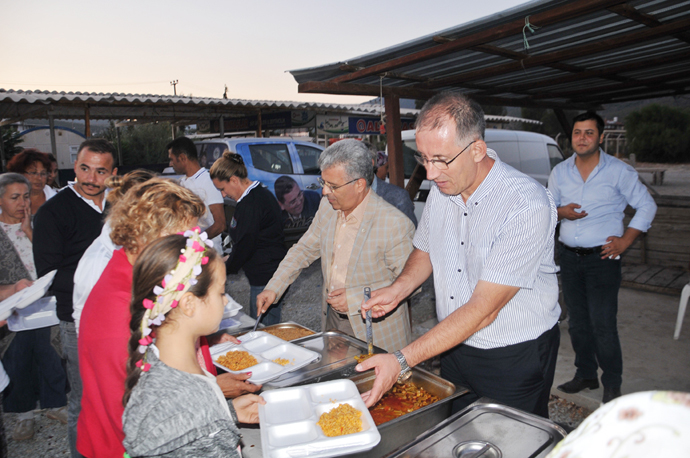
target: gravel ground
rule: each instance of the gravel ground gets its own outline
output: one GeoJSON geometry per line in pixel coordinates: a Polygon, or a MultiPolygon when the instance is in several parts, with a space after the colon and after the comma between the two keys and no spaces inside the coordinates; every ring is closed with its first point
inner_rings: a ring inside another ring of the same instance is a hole
{"type": "Polygon", "coordinates": [[[67,437],[67,426],[55,420],[49,420],[42,412],[35,415],[35,434],[33,438],[25,441],[14,441],[11,436],[16,423],[17,414],[13,413],[4,413],[3,419],[8,443],[8,458],[25,458],[44,457],[48,458],[57,457],[69,457],[69,447],[67,437]]]}

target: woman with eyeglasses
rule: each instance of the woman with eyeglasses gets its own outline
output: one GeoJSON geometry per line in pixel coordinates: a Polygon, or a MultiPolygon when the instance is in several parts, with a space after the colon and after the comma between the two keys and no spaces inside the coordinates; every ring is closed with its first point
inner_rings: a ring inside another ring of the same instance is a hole
{"type": "Polygon", "coordinates": [[[56,194],[55,190],[49,186],[47,186],[47,182],[51,167],[51,162],[48,154],[44,153],[32,148],[27,148],[13,157],[7,165],[7,171],[24,175],[29,181],[31,185],[30,193],[31,205],[31,216],[35,215],[41,205],[56,194]]]}

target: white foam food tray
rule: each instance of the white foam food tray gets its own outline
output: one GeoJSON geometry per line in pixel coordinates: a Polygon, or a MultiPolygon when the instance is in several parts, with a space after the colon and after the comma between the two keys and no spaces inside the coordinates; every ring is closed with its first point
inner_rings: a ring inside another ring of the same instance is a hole
{"type": "Polygon", "coordinates": [[[242,309],[242,305],[236,302],[231,296],[226,293],[225,295],[228,300],[228,302],[225,307],[224,311],[223,318],[229,318],[234,316],[242,309]]]}
{"type": "Polygon", "coordinates": [[[14,309],[20,309],[24,308],[38,300],[44,296],[48,290],[56,274],[57,270],[53,270],[35,281],[32,285],[14,294],[0,303],[0,320],[4,320],[8,318],[14,309]]]}
{"type": "Polygon", "coordinates": [[[215,366],[231,373],[240,373],[253,372],[248,381],[257,384],[262,384],[291,371],[301,368],[320,357],[318,353],[288,342],[265,332],[255,331],[240,336],[241,344],[235,344],[229,341],[209,348],[215,366]],[[219,357],[233,351],[245,351],[255,357],[258,362],[257,364],[239,371],[233,371],[217,362],[219,357]],[[284,366],[274,362],[276,358],[286,359],[290,362],[284,366]]]}
{"type": "Polygon", "coordinates": [[[380,434],[354,383],[348,379],[337,380],[296,387],[272,390],[261,394],[265,401],[266,405],[259,405],[260,431],[264,458],[322,458],[366,451],[376,446],[381,440],[380,434]],[[317,424],[321,415],[345,403],[362,412],[362,428],[361,432],[328,438],[317,424]]]}

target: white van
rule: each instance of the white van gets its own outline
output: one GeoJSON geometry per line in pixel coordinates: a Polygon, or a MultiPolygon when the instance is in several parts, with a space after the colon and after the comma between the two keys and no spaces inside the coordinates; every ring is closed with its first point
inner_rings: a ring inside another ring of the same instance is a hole
{"type": "MultiPolygon", "coordinates": [[[[532,132],[497,129],[485,129],[485,141],[488,147],[496,151],[502,161],[530,176],[546,187],[551,170],[565,159],[555,140],[545,135],[532,132]]],[[[415,139],[415,130],[407,130],[402,132],[404,170],[406,179],[410,177],[417,163],[414,158],[414,154],[417,150],[415,139]]],[[[415,199],[415,215],[420,219],[431,184],[425,179],[415,199]]]]}

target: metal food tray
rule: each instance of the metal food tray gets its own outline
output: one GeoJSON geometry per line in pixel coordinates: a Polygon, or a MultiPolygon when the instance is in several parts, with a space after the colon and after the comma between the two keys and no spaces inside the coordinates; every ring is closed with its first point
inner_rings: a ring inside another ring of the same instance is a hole
{"type": "MultiPolygon", "coordinates": [[[[348,378],[356,373],[354,369],[358,362],[353,357],[368,353],[367,344],[359,339],[337,331],[327,331],[295,340],[290,342],[320,354],[320,358],[301,368],[284,375],[265,384],[263,388],[267,390],[311,383],[317,383],[321,381],[348,378]]],[[[374,353],[386,353],[381,349],[374,346],[374,353]]]]}
{"type": "MultiPolygon", "coordinates": [[[[277,324],[267,326],[259,328],[261,331],[265,331],[275,329],[298,329],[308,331],[312,333],[311,335],[291,340],[290,342],[294,343],[303,339],[311,337],[320,333],[301,325],[295,322],[285,322],[277,324]]],[[[244,327],[231,333],[232,336],[237,337],[244,335],[252,330],[252,327],[244,327]]]]}
{"type": "Polygon", "coordinates": [[[301,368],[318,358],[320,354],[296,345],[269,334],[259,331],[246,334],[241,344],[235,344],[231,342],[227,342],[210,347],[210,352],[215,366],[225,371],[233,373],[240,373],[251,371],[253,375],[247,380],[256,384],[262,384],[288,372],[301,368]],[[246,351],[257,359],[258,363],[238,371],[233,371],[217,362],[219,357],[233,351],[246,351]],[[278,358],[287,359],[291,362],[283,366],[272,361],[278,358]]]}
{"type": "Polygon", "coordinates": [[[264,392],[261,396],[266,400],[266,405],[259,405],[261,443],[264,458],[291,458],[298,457],[321,458],[336,456],[370,449],[378,443],[381,437],[368,410],[361,398],[354,383],[349,380],[336,380],[327,382],[264,392]],[[350,405],[361,412],[362,430],[355,433],[332,437],[327,437],[317,423],[321,415],[344,403],[350,405]]]}
{"type": "Polygon", "coordinates": [[[403,447],[386,456],[390,458],[439,457],[463,458],[473,456],[480,456],[484,458],[544,458],[566,434],[562,428],[549,420],[506,406],[493,403],[484,398],[454,415],[403,447]]]}
{"type": "MultiPolygon", "coordinates": [[[[369,451],[348,456],[363,458],[379,458],[409,442],[428,429],[442,422],[451,415],[453,400],[470,392],[464,387],[457,387],[452,383],[428,371],[414,367],[408,381],[424,389],[431,394],[438,396],[440,400],[378,426],[381,440],[377,446],[369,451]]],[[[371,389],[375,379],[374,371],[363,372],[349,378],[356,384],[358,392],[362,393],[371,389]]]]}

